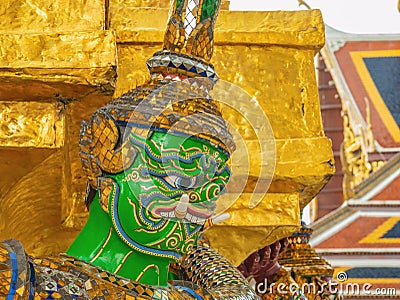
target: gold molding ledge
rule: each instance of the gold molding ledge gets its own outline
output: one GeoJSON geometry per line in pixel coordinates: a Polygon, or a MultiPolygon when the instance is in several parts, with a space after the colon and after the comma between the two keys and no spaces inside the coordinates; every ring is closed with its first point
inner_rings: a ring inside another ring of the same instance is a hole
{"type": "Polygon", "coordinates": [[[332,150],[332,144],[330,139],[326,137],[320,137],[316,138],[279,140],[276,140],[277,150],[277,155],[276,159],[277,163],[273,180],[269,192],[298,192],[300,197],[300,206],[301,210],[313,199],[335,173],[335,168],[332,150]]]}
{"type": "MultiPolygon", "coordinates": [[[[320,10],[309,10],[305,11],[296,11],[260,12],[222,11],[217,22],[215,32],[215,45],[230,44],[263,45],[267,44],[291,46],[318,50],[325,44],[324,31],[324,24],[322,20],[322,16],[320,10]]],[[[117,30],[117,39],[118,43],[152,43],[161,44],[165,30],[165,25],[167,21],[168,9],[143,8],[123,7],[115,6],[111,8],[111,19],[110,28],[117,30]]]]}
{"type": "Polygon", "coordinates": [[[58,148],[63,146],[64,138],[64,119],[61,113],[61,108],[59,103],[27,102],[23,101],[13,102],[0,101],[0,147],[23,147],[46,148],[58,148]],[[29,114],[25,113],[29,110],[29,114]]]}
{"type": "Polygon", "coordinates": [[[8,0],[0,2],[0,33],[22,32],[25,34],[34,32],[36,33],[59,32],[76,32],[85,30],[90,31],[103,29],[105,25],[104,17],[105,15],[105,5],[104,0],[78,1],[52,0],[23,0],[13,1],[8,0]]]}
{"type": "MultiPolygon", "coordinates": [[[[160,8],[169,8],[170,6],[170,0],[110,0],[110,6],[118,6],[118,5],[126,7],[139,7],[143,8],[147,7],[160,8]]],[[[230,1],[228,0],[222,0],[221,9],[222,10],[227,10],[229,9],[230,1]]]]}
{"type": "MultiPolygon", "coordinates": [[[[239,265],[251,252],[249,249],[259,249],[280,239],[291,234],[298,229],[300,222],[299,200],[298,195],[281,193],[277,194],[269,193],[264,195],[263,199],[255,208],[249,209],[249,203],[252,193],[243,193],[227,211],[232,216],[229,220],[212,227],[206,231],[206,236],[212,245],[235,265],[239,265]],[[276,212],[279,206],[279,213],[276,212]],[[243,241],[238,243],[237,241],[243,241]]],[[[238,194],[226,194],[228,198],[237,198],[238,194]]]]}
{"type": "MultiPolygon", "coordinates": [[[[1,80],[0,89],[0,99],[10,100],[10,86],[25,85],[31,81],[36,82],[43,82],[43,87],[48,89],[57,84],[64,84],[88,86],[109,94],[113,93],[115,87],[117,59],[115,31],[93,31],[87,32],[40,34],[0,34],[0,76],[1,80]]],[[[11,94],[13,98],[31,99],[32,95],[41,92],[36,89],[28,90],[16,87],[16,92],[21,91],[19,95],[11,94]]],[[[54,98],[54,93],[49,95],[54,98]]]]}
{"type": "MultiPolygon", "coordinates": [[[[276,155],[276,162],[274,176],[270,187],[268,193],[295,193],[300,195],[300,206],[302,210],[318,193],[333,175],[335,171],[331,140],[326,137],[319,137],[315,138],[279,139],[275,139],[276,155]]],[[[243,191],[249,193],[257,192],[256,187],[257,181],[270,181],[269,174],[260,174],[260,166],[262,165],[266,168],[271,168],[270,164],[274,162],[273,160],[263,161],[259,153],[254,154],[255,149],[259,149],[257,140],[246,140],[245,142],[249,150],[249,153],[244,153],[245,156],[249,155],[249,169],[240,167],[247,157],[240,157],[236,161],[232,161],[232,169],[236,171],[233,179],[235,183],[229,186],[229,191],[236,192],[236,189],[243,186],[242,180],[247,180],[246,184],[243,191]]]]}

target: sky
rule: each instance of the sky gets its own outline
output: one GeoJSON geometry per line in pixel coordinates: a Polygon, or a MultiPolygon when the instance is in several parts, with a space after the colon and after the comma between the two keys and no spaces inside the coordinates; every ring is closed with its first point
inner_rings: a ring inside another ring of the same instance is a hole
{"type": "MultiPolygon", "coordinates": [[[[400,13],[398,9],[398,0],[303,0],[312,8],[321,9],[325,23],[338,30],[350,33],[369,34],[377,34],[381,33],[394,34],[400,34],[400,13]]],[[[230,10],[292,10],[307,9],[303,6],[299,7],[298,0],[230,0],[230,10]]]]}

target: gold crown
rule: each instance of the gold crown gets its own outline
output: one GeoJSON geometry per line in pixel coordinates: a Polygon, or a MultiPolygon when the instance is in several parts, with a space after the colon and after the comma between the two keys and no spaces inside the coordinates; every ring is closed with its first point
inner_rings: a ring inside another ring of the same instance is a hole
{"type": "Polygon", "coordinates": [[[213,51],[213,29],[222,0],[173,0],[171,12],[164,41],[164,49],[154,54],[147,62],[151,77],[147,83],[128,92],[119,97],[94,113],[90,121],[82,123],[80,143],[81,147],[81,160],[85,171],[93,188],[99,188],[97,180],[103,172],[112,173],[120,173],[133,162],[135,153],[124,138],[124,128],[128,127],[137,133],[144,129],[152,131],[167,131],[207,141],[229,154],[235,150],[235,145],[232,137],[220,112],[218,104],[209,94],[218,77],[209,61],[213,51]]]}
{"type": "Polygon", "coordinates": [[[190,77],[205,77],[210,79],[215,82],[218,78],[213,66],[209,62],[213,54],[214,32],[214,27],[221,4],[221,0],[173,0],[171,3],[171,12],[164,39],[163,50],[154,54],[147,62],[152,79],[163,79],[167,76],[167,79],[177,80],[190,77]]]}
{"type": "Polygon", "coordinates": [[[210,61],[213,53],[213,38],[214,26],[221,4],[221,0],[174,0],[172,3],[172,12],[168,23],[164,41],[164,50],[180,53],[210,61]]]}

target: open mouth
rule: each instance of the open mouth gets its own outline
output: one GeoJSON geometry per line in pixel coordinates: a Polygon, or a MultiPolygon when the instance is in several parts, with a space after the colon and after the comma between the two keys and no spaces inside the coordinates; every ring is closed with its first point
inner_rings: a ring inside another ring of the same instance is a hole
{"type": "Polygon", "coordinates": [[[213,215],[213,210],[203,210],[196,208],[193,204],[189,204],[189,197],[187,194],[183,194],[180,199],[175,206],[167,209],[163,208],[156,208],[155,211],[156,214],[164,218],[175,219],[181,221],[186,221],[200,225],[204,225],[209,220],[211,225],[226,221],[230,217],[229,213],[225,213],[218,215],[213,215]]]}
{"type": "Polygon", "coordinates": [[[163,208],[165,209],[160,208],[155,210],[155,213],[160,216],[166,218],[174,218],[182,220],[187,220],[188,222],[195,223],[201,225],[205,223],[207,219],[208,219],[214,214],[211,212],[207,212],[198,210],[194,207],[188,205],[186,211],[180,210],[179,203],[174,207],[172,207],[168,209],[163,208]]]}
{"type": "Polygon", "coordinates": [[[207,207],[203,208],[199,208],[194,205],[189,203],[190,202],[188,194],[183,194],[175,206],[167,208],[163,207],[158,207],[154,209],[154,213],[161,217],[168,218],[175,218],[181,220],[185,220],[189,222],[198,224],[203,225],[207,220],[207,219],[211,218],[213,214],[213,210],[207,207]]]}

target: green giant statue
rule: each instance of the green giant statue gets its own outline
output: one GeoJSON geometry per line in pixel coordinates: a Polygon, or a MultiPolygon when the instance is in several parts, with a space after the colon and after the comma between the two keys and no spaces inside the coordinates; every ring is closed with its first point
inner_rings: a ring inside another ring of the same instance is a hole
{"type": "Polygon", "coordinates": [[[210,62],[213,49],[213,29],[221,0],[174,0],[164,42],[164,49],[154,54],[147,62],[151,76],[147,83],[121,96],[95,112],[90,120],[81,124],[80,155],[88,181],[86,201],[90,213],[87,223],[66,253],[55,257],[35,258],[28,257],[17,240],[5,240],[0,246],[0,296],[10,299],[259,299],[241,273],[202,239],[203,232],[214,223],[226,219],[227,215],[215,215],[216,202],[230,178],[230,170],[227,163],[235,145],[219,110],[218,103],[208,95],[218,78],[210,62]]]}

